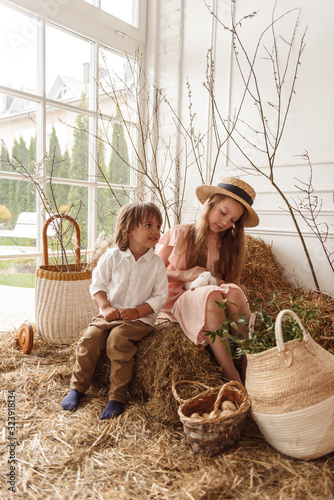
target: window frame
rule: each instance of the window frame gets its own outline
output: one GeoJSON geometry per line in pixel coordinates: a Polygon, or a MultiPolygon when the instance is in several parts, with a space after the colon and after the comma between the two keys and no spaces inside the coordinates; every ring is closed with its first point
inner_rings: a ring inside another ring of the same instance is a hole
{"type": "MultiPolygon", "coordinates": [[[[82,36],[94,42],[96,66],[93,70],[96,78],[99,58],[99,49],[103,46],[109,49],[131,57],[135,56],[137,49],[143,51],[143,44],[146,34],[146,14],[147,0],[138,0],[139,16],[138,29],[82,0],[2,0],[8,7],[20,9],[39,18],[42,24],[42,35],[45,39],[45,26],[48,22],[70,31],[75,35],[82,36]]],[[[51,99],[46,97],[45,82],[45,55],[42,51],[39,71],[43,72],[43,84],[36,95],[0,85],[0,92],[8,93],[17,97],[28,98],[37,103],[37,126],[42,128],[41,141],[37,140],[36,147],[37,159],[44,158],[47,152],[46,135],[46,111],[48,104],[54,107],[67,108],[71,111],[82,112],[82,108],[51,99]]],[[[60,183],[85,186],[88,188],[88,220],[87,251],[91,250],[95,242],[97,222],[97,207],[96,203],[98,188],[104,185],[96,179],[96,172],[91,170],[92,160],[90,160],[90,174],[87,180],[65,179],[59,179],[60,183]]],[[[44,222],[39,200],[36,200],[37,210],[37,230],[36,251],[22,254],[17,253],[1,256],[1,260],[15,259],[24,256],[25,258],[38,257],[36,265],[41,264],[42,248],[42,242],[41,235],[44,222]]],[[[95,133],[97,136],[99,119],[98,98],[96,90],[93,97],[95,101],[94,110],[85,108],[85,113],[93,119],[95,133]]],[[[0,178],[20,178],[19,174],[13,173],[3,173],[0,178]]],[[[39,179],[43,184],[44,190],[46,187],[47,177],[44,164],[44,172],[39,179]]],[[[93,138],[93,150],[97,157],[97,140],[93,138]]],[[[44,48],[45,42],[44,38],[42,45],[44,48]]],[[[132,186],[136,189],[136,183],[132,186]]],[[[55,177],[54,181],[59,181],[55,177]]]]}
{"type": "Polygon", "coordinates": [[[65,27],[76,32],[80,32],[87,35],[87,33],[106,45],[128,53],[133,55],[139,44],[145,44],[146,36],[146,22],[147,0],[138,0],[138,28],[121,20],[82,0],[16,0],[4,1],[9,5],[15,5],[50,21],[65,27]],[[87,22],[89,22],[89,30],[87,30],[87,22]]]}

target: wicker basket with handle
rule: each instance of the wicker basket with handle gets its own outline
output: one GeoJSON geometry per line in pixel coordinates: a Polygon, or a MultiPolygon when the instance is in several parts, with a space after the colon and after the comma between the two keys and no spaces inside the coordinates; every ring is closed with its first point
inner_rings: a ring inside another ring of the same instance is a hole
{"type": "Polygon", "coordinates": [[[269,443],[277,450],[294,458],[313,459],[334,451],[334,356],[319,345],[314,340],[306,331],[299,317],[292,310],[283,310],[277,316],[275,326],[276,347],[260,353],[247,355],[246,388],[252,402],[251,413],[261,432],[269,443]],[[282,329],[282,320],[285,315],[289,315],[296,320],[303,332],[303,340],[297,339],[284,343],[282,329]]]}
{"type": "Polygon", "coordinates": [[[178,410],[178,414],[184,430],[187,439],[193,451],[209,456],[216,455],[234,444],[240,437],[246,416],[250,406],[250,400],[243,385],[236,381],[231,381],[220,387],[212,388],[201,383],[184,380],[172,384],[172,389],[174,397],[180,404],[178,410]],[[177,385],[186,384],[194,384],[207,390],[187,400],[182,400],[179,396],[176,390],[177,385]],[[232,414],[228,416],[222,416],[221,409],[221,405],[226,400],[231,401],[236,406],[237,410],[232,414]],[[204,413],[211,413],[211,416],[205,417],[201,416],[204,413]],[[190,416],[197,412],[200,416],[195,418],[190,416]]]}
{"type": "Polygon", "coordinates": [[[80,232],[78,224],[74,219],[67,215],[57,214],[47,220],[43,228],[43,265],[38,267],[36,274],[35,297],[35,310],[36,330],[46,342],[57,344],[71,344],[80,334],[83,329],[87,327],[92,318],[98,313],[98,307],[95,301],[91,298],[89,290],[92,273],[84,268],[80,261],[80,232]],[[76,264],[69,264],[70,272],[64,272],[54,265],[49,265],[48,258],[47,231],[48,225],[56,218],[66,218],[75,227],[77,242],[77,247],[75,251],[76,264]]]}

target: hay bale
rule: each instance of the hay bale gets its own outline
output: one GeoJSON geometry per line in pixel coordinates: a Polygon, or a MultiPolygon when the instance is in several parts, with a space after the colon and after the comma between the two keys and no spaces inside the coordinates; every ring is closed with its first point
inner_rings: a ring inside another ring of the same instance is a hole
{"type": "MultiPolygon", "coordinates": [[[[179,426],[180,422],[177,413],[178,404],[172,393],[172,382],[180,380],[198,381],[210,387],[220,386],[223,382],[220,369],[208,349],[201,345],[195,345],[185,336],[178,324],[173,323],[166,319],[161,319],[155,327],[153,332],[137,343],[138,350],[135,361],[134,376],[129,388],[129,397],[131,402],[143,403],[151,418],[164,425],[179,426]]],[[[109,386],[110,362],[104,351],[98,360],[92,384],[100,388],[109,386]]],[[[179,396],[185,400],[206,389],[200,389],[196,386],[192,387],[187,384],[179,390],[179,396]]]]}
{"type": "Polygon", "coordinates": [[[272,250],[272,245],[268,245],[262,240],[250,236],[246,236],[246,260],[245,267],[242,274],[241,280],[241,284],[251,304],[256,300],[260,299],[267,301],[272,298],[273,292],[290,293],[296,288],[288,279],[285,275],[283,268],[275,256],[272,250]]]}
{"type": "MultiPolygon", "coordinates": [[[[146,406],[149,410],[152,418],[166,425],[180,425],[177,410],[178,404],[172,394],[172,382],[180,380],[198,381],[210,387],[217,387],[223,383],[220,369],[207,349],[202,345],[195,345],[186,337],[178,325],[166,320],[156,326],[152,333],[139,342],[135,365],[135,375],[131,385],[131,394],[135,401],[140,400],[146,402],[146,406]]],[[[182,399],[186,399],[203,390],[196,387],[191,388],[187,385],[180,389],[179,394],[182,399]]]]}

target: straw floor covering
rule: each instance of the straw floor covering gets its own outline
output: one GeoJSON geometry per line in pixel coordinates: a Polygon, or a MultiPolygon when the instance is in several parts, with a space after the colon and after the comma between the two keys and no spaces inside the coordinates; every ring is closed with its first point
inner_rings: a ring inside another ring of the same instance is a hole
{"type": "MultiPolygon", "coordinates": [[[[26,356],[17,348],[17,331],[12,331],[0,337],[1,407],[0,417],[2,422],[0,475],[1,479],[0,499],[106,499],[135,500],[172,499],[179,500],[260,499],[281,500],[334,499],[334,452],[316,460],[305,461],[293,459],[279,453],[266,443],[249,415],[246,419],[242,435],[236,444],[219,455],[208,457],[194,453],[188,445],[177,415],[177,404],[171,391],[172,380],[196,380],[215,387],[222,384],[220,372],[206,349],[194,345],[187,340],[178,327],[162,319],[152,334],[139,343],[134,377],[130,389],[129,403],[124,414],[110,421],[100,421],[99,417],[107,402],[107,380],[108,364],[105,356],[101,355],[91,388],[75,412],[65,412],[60,406],[61,400],[68,392],[76,345],[62,346],[47,344],[35,335],[33,351],[26,356]],[[15,401],[15,494],[8,491],[10,444],[7,426],[9,419],[9,401],[15,401]]],[[[250,297],[266,299],[275,291],[287,302],[293,290],[284,276],[269,247],[258,239],[249,241],[249,254],[243,284],[250,297]]],[[[321,307],[326,320],[322,342],[325,347],[333,352],[333,324],[334,302],[332,298],[310,293],[309,300],[321,307]]],[[[199,392],[187,387],[178,392],[184,400],[199,392]]]]}

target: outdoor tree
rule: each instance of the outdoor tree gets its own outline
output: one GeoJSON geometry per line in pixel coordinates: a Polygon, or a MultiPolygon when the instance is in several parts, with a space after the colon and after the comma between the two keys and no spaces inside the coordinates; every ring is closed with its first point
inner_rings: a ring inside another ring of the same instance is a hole
{"type": "MultiPolygon", "coordinates": [[[[125,137],[123,124],[116,121],[113,125],[112,138],[111,145],[112,145],[108,171],[108,178],[112,184],[117,184],[130,185],[130,173],[129,160],[128,147],[125,137]]],[[[116,119],[118,119],[122,116],[118,108],[116,114],[116,119]]]]}
{"type": "MultiPolygon", "coordinates": [[[[13,213],[18,214],[21,212],[26,210],[27,204],[27,187],[29,187],[25,181],[20,181],[10,184],[9,196],[11,200],[15,201],[15,211],[12,210],[13,213]]],[[[28,149],[24,140],[22,136],[20,136],[19,140],[15,139],[12,150],[12,156],[17,158],[28,167],[28,149]]]]}
{"type": "MultiPolygon", "coordinates": [[[[35,172],[35,164],[34,159],[36,156],[36,137],[32,136],[30,140],[28,151],[28,162],[27,167],[29,172],[32,174],[35,172]]],[[[35,192],[30,183],[28,182],[26,185],[26,206],[25,211],[34,212],[36,211],[36,201],[35,192]]]]}
{"type": "MultiPolygon", "coordinates": [[[[60,144],[57,135],[56,130],[54,125],[52,125],[48,149],[49,155],[47,159],[46,164],[47,176],[53,169],[53,174],[52,174],[54,178],[66,178],[67,174],[67,169],[69,165],[65,160],[61,152],[60,144]]],[[[63,205],[67,203],[69,188],[68,186],[61,184],[53,183],[54,196],[54,200],[56,200],[57,206],[58,208],[63,205]]],[[[50,187],[48,184],[47,188],[48,198],[52,199],[50,192],[50,187]]]]}
{"type": "MultiPolygon", "coordinates": [[[[89,137],[85,131],[89,125],[89,117],[83,113],[77,115],[75,122],[75,126],[73,130],[74,143],[71,153],[71,163],[69,173],[69,178],[83,180],[87,178],[88,170],[88,165],[89,137]]],[[[82,243],[86,242],[87,234],[87,217],[88,195],[86,187],[72,185],[69,190],[68,197],[68,205],[73,206],[78,213],[77,221],[80,227],[82,238],[82,243]]],[[[85,102],[85,93],[82,93],[81,107],[86,107],[85,102]]]]}
{"type": "MultiPolygon", "coordinates": [[[[1,179],[0,186],[0,195],[1,203],[11,211],[10,205],[9,194],[9,186],[12,181],[9,179],[1,179]]],[[[6,171],[7,166],[6,165],[6,153],[5,149],[3,145],[1,145],[0,158],[0,168],[2,171],[6,171]]]]}

